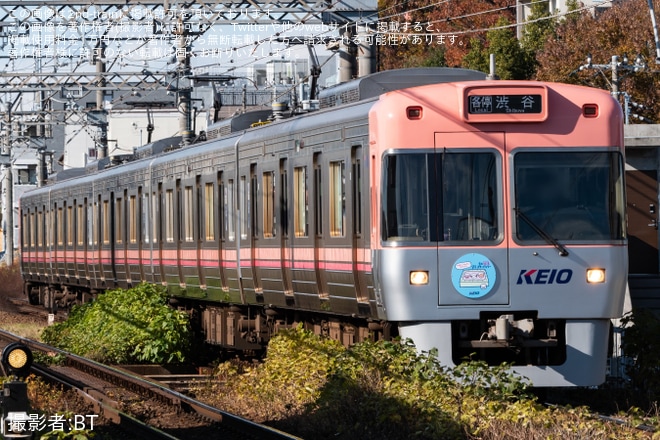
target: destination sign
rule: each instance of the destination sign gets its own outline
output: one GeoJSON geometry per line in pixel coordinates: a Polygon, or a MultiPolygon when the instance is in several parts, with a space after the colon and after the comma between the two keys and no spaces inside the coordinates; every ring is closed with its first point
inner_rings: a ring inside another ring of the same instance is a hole
{"type": "Polygon", "coordinates": [[[508,94],[506,95],[472,95],[468,96],[468,114],[538,114],[542,113],[542,95],[538,94],[508,94]]]}

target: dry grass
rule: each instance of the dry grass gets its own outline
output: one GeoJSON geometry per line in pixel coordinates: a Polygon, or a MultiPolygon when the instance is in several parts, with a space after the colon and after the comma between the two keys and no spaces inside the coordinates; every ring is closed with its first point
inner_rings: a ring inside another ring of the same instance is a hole
{"type": "Polygon", "coordinates": [[[18,297],[22,295],[23,283],[18,262],[11,266],[7,266],[3,263],[0,267],[0,297],[4,298],[7,297],[18,297]]]}

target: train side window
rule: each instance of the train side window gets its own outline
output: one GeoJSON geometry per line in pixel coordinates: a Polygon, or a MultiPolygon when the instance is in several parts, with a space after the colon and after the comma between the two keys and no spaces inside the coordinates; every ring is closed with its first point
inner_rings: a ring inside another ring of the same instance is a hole
{"type": "Polygon", "coordinates": [[[57,217],[56,221],[57,227],[57,237],[56,241],[57,245],[63,245],[64,243],[64,210],[61,206],[57,211],[57,217]]]}
{"type": "Polygon", "coordinates": [[[227,236],[229,241],[235,241],[235,201],[234,180],[229,178],[227,188],[227,194],[225,208],[225,213],[227,228],[227,236]]]}
{"type": "Polygon", "coordinates": [[[214,183],[206,183],[204,189],[204,233],[206,241],[211,241],[215,240],[215,218],[214,201],[215,197],[214,190],[214,183]]]}
{"type": "Polygon", "coordinates": [[[362,211],[364,208],[362,205],[362,175],[360,159],[355,159],[353,165],[353,175],[352,179],[353,189],[353,207],[354,233],[359,236],[362,232],[362,211]]]}
{"type": "Polygon", "coordinates": [[[280,216],[282,227],[282,232],[284,237],[288,236],[288,183],[288,179],[287,170],[282,168],[280,176],[281,180],[280,209],[280,216]]]}
{"type": "Polygon", "coordinates": [[[22,230],[21,238],[22,242],[21,243],[21,248],[25,248],[29,247],[28,230],[29,232],[29,217],[27,213],[24,213],[21,218],[22,219],[21,232],[22,230]]]}
{"type": "Polygon", "coordinates": [[[171,189],[167,189],[165,195],[165,205],[164,209],[165,227],[165,241],[170,242],[174,242],[174,208],[173,203],[174,199],[173,190],[171,189]]]}
{"type": "Polygon", "coordinates": [[[241,239],[247,239],[248,235],[249,215],[248,209],[249,205],[249,190],[247,181],[246,176],[240,176],[239,198],[240,206],[239,211],[241,223],[240,228],[241,239]]]}
{"type": "Polygon", "coordinates": [[[346,212],[345,203],[345,180],[344,176],[345,168],[345,161],[338,161],[336,162],[330,162],[330,192],[329,196],[330,210],[330,235],[333,237],[343,237],[345,233],[344,228],[346,212]]]}
{"type": "Polygon", "coordinates": [[[67,245],[72,246],[74,242],[74,234],[75,228],[73,212],[73,206],[68,206],[66,214],[66,226],[67,232],[66,237],[67,245]]]}
{"type": "Polygon", "coordinates": [[[149,193],[143,193],[141,197],[141,201],[140,212],[141,221],[142,239],[145,244],[150,242],[150,238],[149,217],[149,193]]]}
{"type": "Polygon", "coordinates": [[[314,171],[314,192],[315,214],[314,218],[315,222],[315,233],[318,237],[323,234],[323,221],[322,217],[323,213],[322,188],[322,174],[320,166],[315,166],[314,171]]]}
{"type": "Polygon", "coordinates": [[[270,171],[268,172],[264,172],[262,177],[263,207],[263,234],[264,238],[273,238],[276,234],[275,225],[276,221],[275,214],[275,185],[274,172],[270,171]]]}
{"type": "Polygon", "coordinates": [[[105,199],[102,204],[102,214],[103,218],[102,225],[102,233],[103,237],[102,242],[104,244],[110,244],[110,211],[109,202],[105,199]]]}
{"type": "Polygon", "coordinates": [[[37,243],[38,247],[43,247],[44,243],[44,216],[43,212],[38,212],[37,215],[37,243]]]}
{"type": "Polygon", "coordinates": [[[194,225],[193,196],[193,188],[189,186],[184,187],[183,208],[184,238],[186,242],[192,242],[194,239],[194,225]]]}
{"type": "Polygon", "coordinates": [[[308,210],[307,185],[307,176],[306,167],[296,167],[294,170],[294,229],[296,237],[306,237],[308,234],[307,214],[308,210]]]}
{"type": "Polygon", "coordinates": [[[158,226],[160,223],[160,219],[158,215],[159,199],[159,192],[154,191],[152,194],[151,207],[151,229],[152,233],[151,235],[153,244],[158,242],[158,226]]]}
{"type": "Polygon", "coordinates": [[[116,232],[115,239],[116,243],[123,243],[123,216],[122,218],[123,212],[123,199],[118,197],[115,201],[115,234],[116,232]]]}
{"type": "Polygon", "coordinates": [[[77,246],[84,246],[84,233],[85,229],[84,212],[84,208],[82,204],[77,206],[76,218],[77,240],[77,246]]]}
{"type": "Polygon", "coordinates": [[[128,212],[129,218],[129,243],[137,243],[137,237],[138,233],[137,226],[137,214],[138,216],[137,207],[137,200],[135,195],[131,195],[129,199],[129,214],[128,212]]]}
{"type": "Polygon", "coordinates": [[[39,226],[38,223],[35,223],[35,213],[33,212],[31,213],[30,214],[30,229],[29,231],[30,235],[30,239],[29,237],[31,247],[34,247],[37,242],[36,241],[36,235],[35,233],[39,226]]]}

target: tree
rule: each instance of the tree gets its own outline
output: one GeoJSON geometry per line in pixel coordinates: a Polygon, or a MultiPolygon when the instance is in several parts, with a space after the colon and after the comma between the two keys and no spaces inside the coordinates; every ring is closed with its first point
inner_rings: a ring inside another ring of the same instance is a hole
{"type": "Polygon", "coordinates": [[[486,31],[478,30],[492,28],[500,17],[507,17],[513,21],[515,8],[509,0],[480,0],[440,2],[430,4],[427,0],[379,0],[379,22],[384,25],[401,25],[397,38],[393,38],[394,32],[380,34],[383,38],[378,46],[379,54],[379,69],[384,70],[405,67],[444,65],[452,67],[461,67],[463,59],[470,50],[470,40],[475,37],[485,40],[486,31]],[[426,35],[439,35],[444,33],[447,37],[430,39],[426,35]]]}
{"type": "MultiPolygon", "coordinates": [[[[646,60],[655,60],[655,45],[646,0],[630,0],[623,2],[615,3],[612,7],[595,17],[587,10],[560,22],[554,35],[537,55],[538,66],[537,79],[542,80],[582,84],[610,90],[611,70],[579,69],[586,61],[587,54],[591,53],[593,63],[602,64],[610,63],[612,56],[628,54],[632,60],[639,54],[646,60]]],[[[656,120],[660,119],[660,77],[648,67],[645,71],[634,73],[630,72],[622,73],[619,89],[628,93],[633,100],[651,109],[651,114],[644,115],[656,120]]],[[[660,0],[656,0],[656,11],[660,5],[660,0]]]]}
{"type": "Polygon", "coordinates": [[[476,39],[471,42],[472,48],[462,61],[465,67],[486,72],[489,71],[489,53],[495,54],[496,64],[496,74],[501,79],[526,79],[530,78],[533,72],[533,60],[528,53],[524,51],[516,37],[515,32],[513,27],[505,27],[511,23],[505,18],[500,18],[495,26],[502,29],[494,29],[487,32],[485,45],[476,39]]]}

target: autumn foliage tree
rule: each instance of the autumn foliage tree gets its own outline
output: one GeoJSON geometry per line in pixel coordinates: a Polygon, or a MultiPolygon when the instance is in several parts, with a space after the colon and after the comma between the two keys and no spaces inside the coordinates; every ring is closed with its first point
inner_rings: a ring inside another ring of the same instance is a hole
{"type": "MultiPolygon", "coordinates": [[[[538,68],[537,79],[541,80],[573,83],[587,85],[611,90],[611,71],[598,69],[578,69],[586,63],[587,55],[591,55],[594,64],[610,64],[613,55],[618,55],[621,61],[626,53],[632,61],[640,54],[649,66],[645,69],[637,72],[621,70],[619,90],[628,93],[632,100],[650,109],[644,115],[657,122],[660,118],[660,95],[658,84],[660,74],[655,64],[655,45],[647,1],[643,0],[628,0],[616,3],[610,8],[595,16],[587,11],[567,17],[558,24],[554,37],[547,41],[537,55],[538,68]]],[[[660,0],[655,0],[656,11],[660,6],[660,0]]]]}
{"type": "Polygon", "coordinates": [[[461,67],[465,56],[471,49],[471,40],[476,38],[480,41],[485,41],[487,30],[495,25],[500,18],[505,17],[512,23],[515,18],[515,4],[509,0],[482,0],[435,2],[431,3],[426,0],[410,0],[402,2],[398,0],[379,0],[379,20],[382,24],[395,25],[409,24],[405,30],[400,30],[401,34],[408,34],[407,42],[403,44],[399,41],[388,40],[385,33],[383,43],[379,48],[379,69],[384,70],[408,67],[437,65],[442,66],[461,67]],[[441,34],[455,35],[455,38],[446,38],[440,44],[436,37],[431,43],[425,37],[416,43],[412,42],[412,34],[441,34]],[[415,31],[415,24],[419,25],[415,31]]]}

